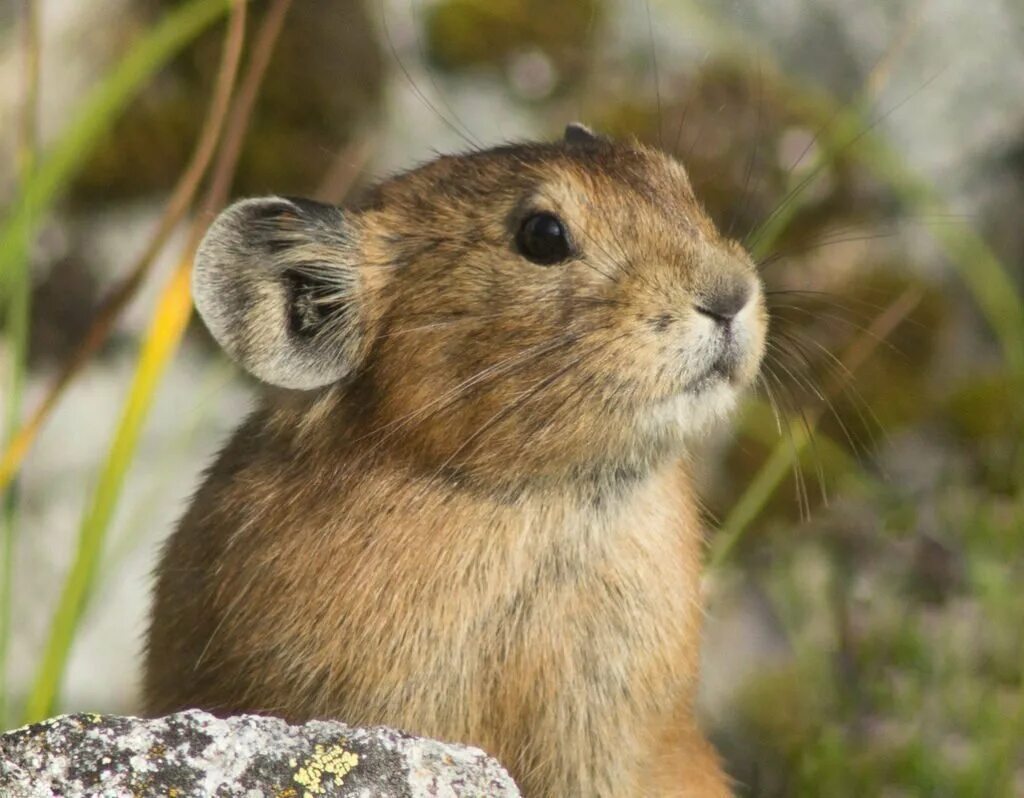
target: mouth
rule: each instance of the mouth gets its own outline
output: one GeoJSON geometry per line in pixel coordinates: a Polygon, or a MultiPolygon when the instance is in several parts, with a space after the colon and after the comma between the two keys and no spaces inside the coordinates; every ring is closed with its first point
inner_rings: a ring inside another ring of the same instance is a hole
{"type": "Polygon", "coordinates": [[[730,352],[725,352],[717,357],[707,369],[688,382],[684,389],[684,393],[693,394],[700,393],[724,383],[734,386],[738,386],[739,380],[739,366],[738,359],[730,352]]]}

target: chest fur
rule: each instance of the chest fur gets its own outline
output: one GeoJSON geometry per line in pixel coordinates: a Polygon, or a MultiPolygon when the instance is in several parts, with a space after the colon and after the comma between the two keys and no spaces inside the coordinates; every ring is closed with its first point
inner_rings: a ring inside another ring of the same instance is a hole
{"type": "MultiPolygon", "coordinates": [[[[301,581],[280,586],[307,614],[320,602],[318,627],[298,624],[319,639],[314,646],[337,673],[340,647],[356,654],[346,669],[373,669],[378,689],[405,692],[411,680],[448,685],[448,696],[464,696],[466,705],[455,714],[470,718],[474,707],[501,703],[540,706],[584,698],[567,693],[586,689],[597,695],[622,695],[642,705],[663,704],[669,694],[691,679],[697,666],[699,528],[677,476],[670,472],[637,488],[623,501],[598,507],[541,498],[501,507],[477,497],[388,490],[386,485],[364,485],[349,507],[322,519],[324,526],[306,529],[316,541],[287,540],[279,545],[317,548],[301,581]],[[325,605],[322,585],[341,586],[325,605]]],[[[293,554],[283,551],[268,561],[286,566],[293,554]]],[[[424,714],[437,715],[444,707],[424,708],[424,714]]],[[[422,689],[421,699],[430,703],[431,689],[422,689]]]]}
{"type": "Polygon", "coordinates": [[[213,685],[205,694],[174,698],[175,702],[277,712],[291,718],[338,717],[357,725],[385,724],[437,737],[475,743],[496,754],[515,771],[560,787],[550,794],[632,794],[613,786],[631,777],[630,763],[644,761],[652,730],[663,728],[689,702],[696,676],[699,641],[698,570],[701,534],[687,485],[674,468],[653,476],[617,501],[598,505],[540,497],[506,505],[438,484],[425,487],[399,474],[302,475],[287,481],[286,463],[274,462],[275,480],[243,470],[225,483],[209,482],[202,497],[214,511],[189,512],[165,555],[188,565],[165,570],[161,591],[172,606],[196,605],[191,621],[162,631],[179,662],[168,669],[170,685],[183,667],[196,675],[194,682],[213,685]],[[274,493],[252,491],[252,485],[273,483],[274,493]],[[562,746],[556,758],[548,748],[562,746]]]}

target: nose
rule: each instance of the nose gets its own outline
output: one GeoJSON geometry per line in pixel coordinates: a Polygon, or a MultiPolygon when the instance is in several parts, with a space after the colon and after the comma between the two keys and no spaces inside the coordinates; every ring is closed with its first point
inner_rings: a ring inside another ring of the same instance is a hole
{"type": "Polygon", "coordinates": [[[747,281],[738,281],[730,285],[699,299],[694,308],[701,314],[713,319],[720,324],[727,325],[750,301],[753,291],[751,283],[747,281]]]}

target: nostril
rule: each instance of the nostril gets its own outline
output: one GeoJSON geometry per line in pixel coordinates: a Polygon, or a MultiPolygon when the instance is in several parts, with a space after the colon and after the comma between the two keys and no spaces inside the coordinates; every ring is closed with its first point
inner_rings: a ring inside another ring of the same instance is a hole
{"type": "Polygon", "coordinates": [[[697,312],[710,318],[721,324],[728,324],[731,320],[732,316],[728,316],[717,313],[706,307],[698,304],[695,308],[697,312]]]}
{"type": "Polygon", "coordinates": [[[720,323],[727,323],[741,311],[750,300],[752,292],[750,284],[744,282],[726,290],[704,297],[694,305],[698,312],[711,318],[720,323]]]}

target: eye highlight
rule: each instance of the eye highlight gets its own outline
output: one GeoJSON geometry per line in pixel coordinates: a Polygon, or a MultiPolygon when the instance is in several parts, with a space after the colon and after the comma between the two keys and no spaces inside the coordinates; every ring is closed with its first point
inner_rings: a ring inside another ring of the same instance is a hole
{"type": "Polygon", "coordinates": [[[573,254],[564,224],[559,218],[549,212],[538,212],[526,217],[518,231],[515,240],[518,251],[530,261],[540,265],[551,265],[566,260],[573,254]]]}

